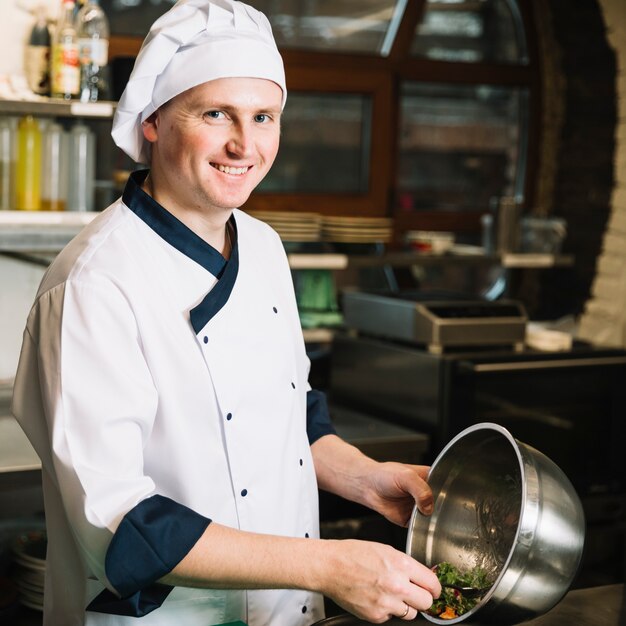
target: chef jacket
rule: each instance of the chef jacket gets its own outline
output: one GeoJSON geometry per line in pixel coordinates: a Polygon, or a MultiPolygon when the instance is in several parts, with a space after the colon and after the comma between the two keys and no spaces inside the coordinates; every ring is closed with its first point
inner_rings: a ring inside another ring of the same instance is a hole
{"type": "Polygon", "coordinates": [[[58,256],[45,274],[28,318],[14,388],[13,411],[41,458],[48,543],[44,601],[45,626],[89,625],[204,626],[243,621],[251,626],[293,626],[310,624],[324,617],[320,594],[297,590],[224,590],[172,587],[157,582],[187,554],[212,521],[246,531],[294,537],[319,537],[317,486],[309,444],[332,430],[324,398],[307,384],[309,370],[288,263],[280,238],[269,226],[236,209],[229,222],[235,235],[229,262],[140,188],[147,171],[132,174],[121,199],[97,216],[58,256]]]}

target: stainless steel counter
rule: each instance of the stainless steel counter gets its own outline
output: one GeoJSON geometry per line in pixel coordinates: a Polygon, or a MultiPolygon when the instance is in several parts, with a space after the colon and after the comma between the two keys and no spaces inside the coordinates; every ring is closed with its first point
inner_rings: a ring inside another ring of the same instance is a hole
{"type": "Polygon", "coordinates": [[[365,454],[379,461],[394,461],[417,464],[422,464],[429,444],[429,438],[426,434],[342,407],[330,405],[330,412],[333,423],[339,436],[359,449],[365,454]]]}

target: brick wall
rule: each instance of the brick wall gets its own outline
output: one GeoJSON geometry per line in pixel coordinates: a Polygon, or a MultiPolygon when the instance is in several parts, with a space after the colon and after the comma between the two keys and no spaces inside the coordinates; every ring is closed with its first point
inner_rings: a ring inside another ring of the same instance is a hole
{"type": "MultiPolygon", "coordinates": [[[[599,0],[535,0],[538,39],[542,70],[542,138],[536,202],[531,211],[539,215],[551,215],[566,218],[569,232],[562,252],[575,256],[574,268],[525,272],[520,278],[515,296],[524,301],[533,319],[555,319],[569,314],[580,315],[590,295],[610,210],[611,195],[614,185],[615,130],[617,115],[615,83],[616,69],[616,54],[609,41],[607,23],[599,0]]],[[[625,0],[602,0],[602,4],[623,4],[625,0]]]]}
{"type": "Polygon", "coordinates": [[[613,134],[615,147],[612,163],[613,186],[608,200],[610,211],[601,239],[601,249],[591,290],[591,294],[585,304],[579,327],[579,336],[597,344],[626,347],[626,2],[622,0],[598,0],[607,29],[607,39],[616,56],[616,73],[615,84],[617,108],[616,123],[613,134]]]}

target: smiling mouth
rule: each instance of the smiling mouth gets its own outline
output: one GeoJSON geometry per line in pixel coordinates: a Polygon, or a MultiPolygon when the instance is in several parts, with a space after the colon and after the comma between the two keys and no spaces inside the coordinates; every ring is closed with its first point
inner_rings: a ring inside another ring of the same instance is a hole
{"type": "Polygon", "coordinates": [[[210,165],[219,171],[228,174],[232,175],[236,175],[236,176],[245,174],[250,168],[250,166],[237,167],[227,166],[215,163],[210,163],[210,165]]]}

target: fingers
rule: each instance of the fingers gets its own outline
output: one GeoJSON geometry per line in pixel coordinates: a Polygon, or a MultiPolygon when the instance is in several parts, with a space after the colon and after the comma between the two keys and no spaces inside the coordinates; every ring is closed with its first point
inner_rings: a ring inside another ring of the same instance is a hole
{"type": "MultiPolygon", "coordinates": [[[[442,589],[436,574],[432,570],[416,560],[412,559],[414,564],[413,573],[411,577],[411,582],[421,590],[428,594],[429,598],[425,598],[426,601],[430,600],[431,604],[433,599],[440,596],[442,589]]],[[[426,608],[430,608],[430,604],[426,607],[426,608]]]]}
{"type": "Polygon", "coordinates": [[[417,561],[409,555],[384,544],[354,540],[345,540],[331,543],[333,557],[331,561],[332,566],[325,574],[326,581],[320,590],[349,612],[374,623],[382,623],[393,617],[409,620],[414,619],[419,611],[427,610],[432,604],[434,596],[438,596],[441,589],[435,573],[417,561]]]}
{"type": "Polygon", "coordinates": [[[419,511],[425,515],[430,515],[433,510],[433,495],[430,487],[427,482],[429,467],[425,466],[411,466],[412,471],[410,476],[404,482],[403,487],[412,496],[419,511]]]}
{"type": "Polygon", "coordinates": [[[415,500],[416,506],[421,513],[425,515],[431,515],[433,511],[434,500],[432,492],[429,486],[425,483],[417,484],[412,494],[415,500]]]}
{"type": "Polygon", "coordinates": [[[404,608],[401,613],[396,614],[395,616],[401,619],[408,620],[412,619],[411,615],[414,610],[417,615],[417,611],[411,607],[408,603],[404,602],[403,604],[404,608]]]}

